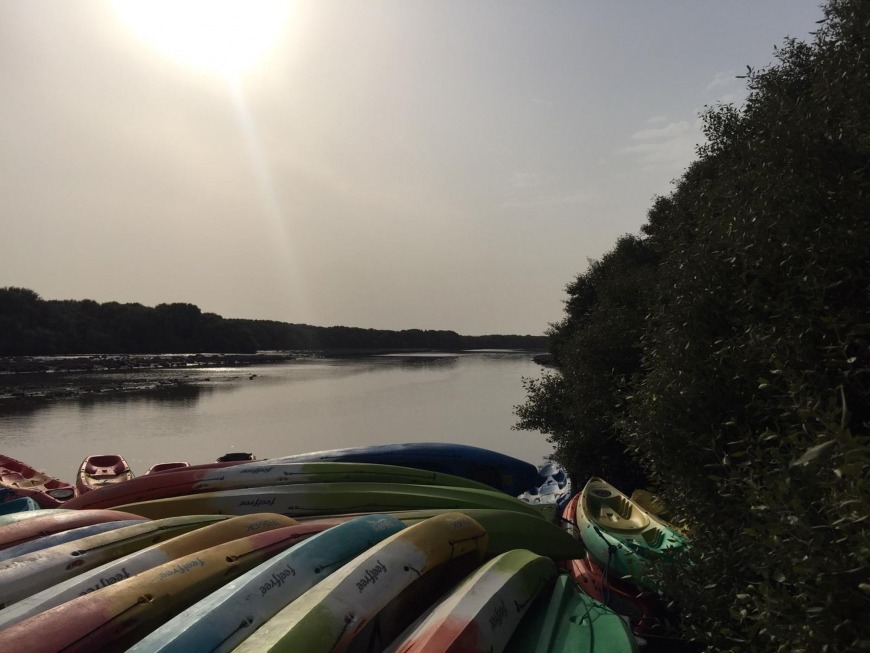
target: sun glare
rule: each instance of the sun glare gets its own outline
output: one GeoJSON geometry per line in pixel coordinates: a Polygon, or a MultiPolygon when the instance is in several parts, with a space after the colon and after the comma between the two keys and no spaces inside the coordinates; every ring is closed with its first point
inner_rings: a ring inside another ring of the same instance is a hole
{"type": "Polygon", "coordinates": [[[290,0],[114,0],[114,6],[117,14],[135,34],[172,59],[206,73],[231,77],[244,73],[260,62],[277,41],[285,27],[290,10],[290,0]]]}

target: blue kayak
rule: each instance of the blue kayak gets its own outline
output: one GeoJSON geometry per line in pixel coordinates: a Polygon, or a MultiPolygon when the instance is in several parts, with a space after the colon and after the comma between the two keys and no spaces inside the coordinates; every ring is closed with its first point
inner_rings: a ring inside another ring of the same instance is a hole
{"type": "Polygon", "coordinates": [[[467,445],[429,442],[377,445],[328,450],[287,456],[248,464],[253,465],[283,462],[304,462],[327,461],[360,462],[395,465],[451,474],[484,483],[515,497],[541,485],[541,476],[538,468],[530,463],[490,450],[467,445]]]}
{"type": "Polygon", "coordinates": [[[21,497],[0,503],[0,514],[8,514],[27,511],[39,510],[40,506],[30,497],[21,497]]]}

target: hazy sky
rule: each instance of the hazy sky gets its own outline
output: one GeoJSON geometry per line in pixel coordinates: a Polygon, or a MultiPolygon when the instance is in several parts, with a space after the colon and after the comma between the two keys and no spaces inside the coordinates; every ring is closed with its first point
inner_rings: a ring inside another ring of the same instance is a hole
{"type": "Polygon", "coordinates": [[[319,0],[286,2],[152,0],[149,6],[86,0],[0,0],[0,286],[30,287],[46,299],[86,299],[140,303],[189,302],[226,317],[259,318],[327,326],[451,329],[463,334],[540,333],[562,317],[564,286],[626,233],[637,233],[655,194],[666,194],[695,154],[701,107],[723,100],[742,101],[745,66],[767,66],[786,35],[806,39],[822,15],[818,0],[637,1],[319,0]]]}

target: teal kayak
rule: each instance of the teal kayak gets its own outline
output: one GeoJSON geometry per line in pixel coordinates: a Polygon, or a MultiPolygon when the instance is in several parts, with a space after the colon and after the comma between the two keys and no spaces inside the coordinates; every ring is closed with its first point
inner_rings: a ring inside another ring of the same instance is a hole
{"type": "Polygon", "coordinates": [[[406,526],[398,520],[384,515],[368,515],[346,522],[309,538],[250,571],[211,594],[172,619],[133,646],[127,653],[188,653],[192,651],[215,653],[229,652],[285,606],[350,560],[406,526]]]}
{"type": "Polygon", "coordinates": [[[533,604],[516,630],[506,650],[515,653],[638,653],[637,643],[624,620],[610,609],[579,591],[571,579],[565,574],[559,576],[551,594],[542,596],[533,604]]]}
{"type": "Polygon", "coordinates": [[[656,589],[647,573],[653,560],[667,560],[674,552],[687,544],[687,539],[672,525],[647,512],[614,487],[599,478],[591,478],[581,493],[576,512],[576,525],[579,535],[592,557],[605,568],[609,568],[620,576],[629,578],[634,582],[650,589],[656,589]]]}

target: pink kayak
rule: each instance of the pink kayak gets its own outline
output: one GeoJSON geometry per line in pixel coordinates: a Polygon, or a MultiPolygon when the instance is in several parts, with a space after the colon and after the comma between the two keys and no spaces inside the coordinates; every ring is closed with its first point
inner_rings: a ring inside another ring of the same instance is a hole
{"type": "Polygon", "coordinates": [[[63,511],[12,523],[0,527],[0,550],[21,544],[49,535],[84,526],[100,523],[123,520],[143,520],[141,516],[125,512],[112,510],[65,510],[63,511]]]}

